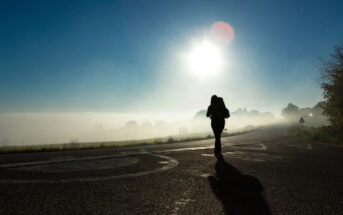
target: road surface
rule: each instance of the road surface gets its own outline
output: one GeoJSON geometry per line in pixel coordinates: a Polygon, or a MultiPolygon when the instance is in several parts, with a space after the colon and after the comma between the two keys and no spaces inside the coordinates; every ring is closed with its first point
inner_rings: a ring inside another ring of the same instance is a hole
{"type": "Polygon", "coordinates": [[[213,155],[213,139],[192,142],[147,146],[52,152],[8,154],[0,155],[0,214],[175,214],[343,214],[343,150],[292,137],[287,137],[285,127],[261,129],[240,135],[223,138],[223,156],[218,158],[213,155]]]}

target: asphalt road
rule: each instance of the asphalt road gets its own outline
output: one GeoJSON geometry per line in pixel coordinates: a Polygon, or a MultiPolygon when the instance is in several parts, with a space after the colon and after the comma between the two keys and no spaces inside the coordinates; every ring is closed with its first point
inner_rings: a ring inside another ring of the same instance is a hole
{"type": "Polygon", "coordinates": [[[223,138],[223,156],[218,158],[213,156],[213,140],[207,140],[173,144],[118,148],[57,152],[27,153],[0,155],[0,214],[145,214],[343,214],[343,150],[292,137],[287,137],[285,128],[267,128],[240,135],[223,138]]]}

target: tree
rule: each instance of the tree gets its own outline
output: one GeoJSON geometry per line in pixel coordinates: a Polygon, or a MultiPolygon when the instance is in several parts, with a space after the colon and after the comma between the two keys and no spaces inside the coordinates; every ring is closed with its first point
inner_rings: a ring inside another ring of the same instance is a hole
{"type": "Polygon", "coordinates": [[[326,105],[324,107],[324,114],[327,115],[330,122],[333,127],[339,132],[343,132],[343,44],[339,46],[335,46],[333,52],[330,56],[330,60],[321,60],[321,70],[322,74],[321,76],[322,80],[321,85],[324,91],[324,97],[326,101],[326,105]]]}
{"type": "Polygon", "coordinates": [[[300,115],[301,115],[299,111],[299,107],[291,103],[289,103],[282,111],[281,115],[286,119],[291,122],[295,122],[299,119],[300,115]]]}

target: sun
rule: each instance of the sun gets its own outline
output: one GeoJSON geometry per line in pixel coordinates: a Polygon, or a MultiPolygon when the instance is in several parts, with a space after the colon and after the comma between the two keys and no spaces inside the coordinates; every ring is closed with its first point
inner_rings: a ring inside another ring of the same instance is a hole
{"type": "Polygon", "coordinates": [[[203,39],[205,40],[200,41],[202,42],[194,43],[190,51],[187,56],[188,70],[194,75],[201,78],[207,78],[212,77],[217,75],[221,68],[223,64],[223,58],[220,47],[208,40],[203,39]]]}

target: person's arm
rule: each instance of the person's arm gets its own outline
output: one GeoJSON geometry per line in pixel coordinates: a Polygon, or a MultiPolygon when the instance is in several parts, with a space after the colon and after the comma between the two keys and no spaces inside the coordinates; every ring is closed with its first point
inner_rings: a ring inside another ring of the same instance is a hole
{"type": "Polygon", "coordinates": [[[212,106],[211,104],[208,108],[206,116],[209,117],[210,117],[210,116],[212,113],[212,106]]]}

